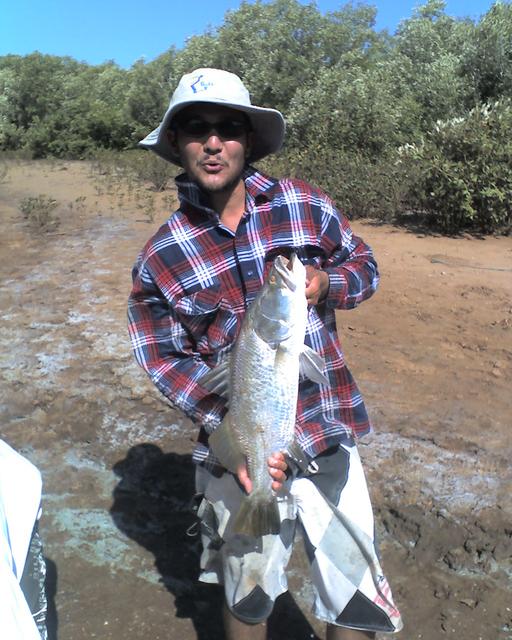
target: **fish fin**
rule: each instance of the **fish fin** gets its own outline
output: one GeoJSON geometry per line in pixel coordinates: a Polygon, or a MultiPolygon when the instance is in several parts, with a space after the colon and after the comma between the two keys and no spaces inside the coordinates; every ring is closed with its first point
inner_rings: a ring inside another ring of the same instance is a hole
{"type": "Polygon", "coordinates": [[[324,373],[325,365],[325,361],[319,354],[308,346],[304,344],[303,349],[300,355],[300,373],[318,384],[325,384],[329,385],[331,383],[324,373]]]}
{"type": "Polygon", "coordinates": [[[248,498],[243,501],[234,522],[233,529],[234,533],[255,537],[271,534],[278,534],[280,530],[280,516],[277,502],[274,497],[269,501],[267,497],[263,499],[258,498],[257,494],[250,494],[248,498]]]}
{"type": "Polygon", "coordinates": [[[198,384],[210,391],[210,392],[215,393],[229,400],[229,359],[226,360],[202,376],[198,380],[198,384]]]}
{"type": "Polygon", "coordinates": [[[221,424],[209,435],[208,442],[209,446],[214,454],[225,468],[235,474],[240,466],[246,462],[245,457],[241,450],[237,441],[233,434],[230,421],[229,411],[225,416],[221,424]]]}

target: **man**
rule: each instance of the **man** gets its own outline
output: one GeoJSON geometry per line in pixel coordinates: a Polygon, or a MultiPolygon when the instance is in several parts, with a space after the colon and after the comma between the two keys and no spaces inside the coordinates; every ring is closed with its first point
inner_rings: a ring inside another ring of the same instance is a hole
{"type": "Polygon", "coordinates": [[[204,497],[199,510],[203,534],[202,581],[223,583],[226,597],[225,624],[227,639],[266,638],[266,622],[276,597],[286,590],[285,571],[297,526],[304,536],[316,593],[315,615],[326,622],[328,640],[371,639],[376,631],[395,632],[402,624],[377,558],[373,541],[373,518],[365,481],[353,436],[368,433],[370,426],[362,398],[344,362],[335,327],[334,309],[351,309],[371,295],[377,286],[377,268],[369,247],[353,235],[347,221],[324,193],[296,180],[275,180],[256,170],[249,164],[279,150],[284,139],[284,118],[278,111],[252,105],[247,91],[238,76],[218,69],[199,69],[182,77],[160,126],[140,143],[186,171],[176,179],[181,207],[144,247],[133,272],[134,282],[129,304],[129,328],[136,359],[170,401],[201,427],[193,459],[198,464],[197,485],[204,497]],[[220,363],[236,339],[244,314],[262,285],[274,256],[295,252],[307,266],[306,296],[310,307],[305,342],[324,357],[330,386],[301,379],[295,433],[301,450],[292,458],[276,451],[267,464],[278,499],[281,517],[281,533],[254,539],[231,533],[231,526],[245,492],[250,492],[253,484],[243,466],[236,477],[222,468],[208,448],[208,436],[220,423],[227,409],[225,400],[201,386],[202,375],[220,363]]]}

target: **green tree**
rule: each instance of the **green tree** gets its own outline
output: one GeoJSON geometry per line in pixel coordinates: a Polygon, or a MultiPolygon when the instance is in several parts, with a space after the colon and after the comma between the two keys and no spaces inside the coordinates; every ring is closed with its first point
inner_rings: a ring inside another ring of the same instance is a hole
{"type": "Polygon", "coordinates": [[[466,115],[436,124],[421,144],[409,146],[402,150],[403,161],[416,163],[418,170],[418,179],[412,186],[409,199],[411,205],[425,216],[426,220],[445,232],[456,233],[468,229],[483,232],[510,231],[512,222],[512,103],[509,99],[475,107],[466,115]]]}
{"type": "Polygon", "coordinates": [[[390,84],[386,66],[380,65],[366,71],[357,66],[349,68],[338,66],[322,70],[315,84],[299,89],[291,104],[289,116],[289,145],[293,148],[322,146],[333,151],[357,151],[369,157],[382,154],[389,147],[393,148],[405,141],[402,131],[403,104],[396,99],[394,87],[390,84]]]}
{"type": "Polygon", "coordinates": [[[464,70],[478,97],[483,101],[503,96],[508,97],[512,95],[512,4],[498,1],[482,18],[476,27],[473,37],[467,42],[464,64],[464,70]]]}
{"type": "Polygon", "coordinates": [[[8,66],[3,66],[0,58],[0,149],[16,149],[19,145],[19,140],[18,129],[14,120],[13,107],[14,107],[16,87],[16,74],[14,70],[8,66]]]}
{"type": "MultiPolygon", "coordinates": [[[[6,56],[1,59],[0,68],[3,87],[7,91],[6,98],[1,105],[4,136],[6,131],[16,132],[16,141],[10,137],[11,144],[18,148],[27,143],[27,133],[34,125],[41,126],[48,116],[59,114],[63,92],[63,85],[66,75],[77,72],[81,65],[70,58],[62,58],[35,53],[27,56],[6,56]]],[[[51,126],[46,126],[45,130],[48,136],[52,135],[51,126]]],[[[9,133],[3,143],[9,145],[9,133]]],[[[42,133],[39,137],[42,141],[44,137],[42,133]]]]}
{"type": "Polygon", "coordinates": [[[137,61],[128,72],[128,89],[125,97],[127,113],[133,124],[133,135],[135,141],[139,140],[155,127],[165,109],[169,99],[169,87],[167,77],[154,64],[137,61]]]}
{"type": "Polygon", "coordinates": [[[412,18],[404,21],[400,24],[394,39],[394,50],[391,58],[398,71],[402,73],[402,84],[406,83],[414,100],[420,107],[419,113],[421,129],[427,130],[439,119],[446,119],[454,117],[474,105],[474,90],[464,72],[463,63],[467,45],[474,36],[474,25],[471,21],[451,18],[445,14],[445,2],[441,0],[429,0],[426,4],[418,8],[412,18]]]}
{"type": "Polygon", "coordinates": [[[288,105],[298,87],[309,82],[321,62],[321,52],[318,39],[318,33],[321,23],[321,16],[314,5],[302,5],[296,0],[276,0],[268,4],[258,0],[254,3],[242,2],[238,10],[227,12],[223,26],[218,30],[219,58],[220,65],[240,75],[245,81],[255,101],[261,104],[286,111],[288,105]]]}
{"type": "Polygon", "coordinates": [[[319,37],[322,54],[322,65],[333,66],[339,63],[348,53],[360,52],[360,63],[369,64],[377,58],[384,56],[391,41],[385,32],[375,32],[375,26],[377,11],[374,6],[359,3],[355,6],[351,3],[347,3],[338,10],[333,12],[328,12],[323,19],[319,37]]]}
{"type": "Polygon", "coordinates": [[[217,32],[212,29],[208,29],[204,34],[187,39],[185,47],[176,53],[173,63],[169,78],[170,87],[174,88],[183,74],[188,73],[197,68],[204,67],[218,67],[222,66],[220,62],[219,45],[217,32]]]}

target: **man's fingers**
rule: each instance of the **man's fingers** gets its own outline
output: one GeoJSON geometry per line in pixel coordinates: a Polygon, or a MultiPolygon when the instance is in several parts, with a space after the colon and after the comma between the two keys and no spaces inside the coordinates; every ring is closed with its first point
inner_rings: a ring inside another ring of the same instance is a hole
{"type": "Polygon", "coordinates": [[[288,466],[285,458],[283,452],[278,452],[271,455],[268,460],[268,465],[273,468],[281,470],[285,472],[288,466]]]}
{"type": "Polygon", "coordinates": [[[306,288],[305,292],[307,300],[309,304],[316,305],[325,298],[329,288],[329,277],[327,273],[308,265],[306,267],[306,288]]]}
{"type": "Polygon", "coordinates": [[[270,476],[272,477],[272,490],[279,491],[286,479],[286,471],[288,467],[283,452],[277,452],[269,457],[267,462],[270,476]]]}
{"type": "Polygon", "coordinates": [[[249,476],[248,471],[246,465],[240,465],[237,470],[237,477],[240,483],[248,494],[252,492],[252,482],[249,476]]]}
{"type": "MultiPolygon", "coordinates": [[[[272,490],[279,491],[286,479],[286,471],[288,466],[283,453],[281,452],[276,452],[269,457],[267,461],[268,469],[270,475],[272,479],[272,490]]],[[[253,484],[249,476],[248,470],[246,465],[240,465],[237,470],[237,476],[238,480],[246,492],[250,494],[253,489],[253,484]]]]}

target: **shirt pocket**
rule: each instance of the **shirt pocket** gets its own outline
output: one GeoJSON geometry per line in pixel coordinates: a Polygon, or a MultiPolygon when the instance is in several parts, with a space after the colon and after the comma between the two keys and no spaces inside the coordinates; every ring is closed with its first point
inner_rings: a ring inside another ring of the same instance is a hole
{"type": "Polygon", "coordinates": [[[216,313],[220,307],[222,301],[222,297],[220,293],[220,285],[214,285],[214,286],[203,289],[189,295],[182,297],[176,305],[176,309],[181,316],[192,317],[216,313]]]}
{"type": "Polygon", "coordinates": [[[231,305],[222,295],[219,284],[203,289],[181,298],[175,307],[178,315],[178,319],[187,331],[197,351],[205,356],[212,355],[228,345],[233,341],[236,334],[236,316],[231,305]]]}

